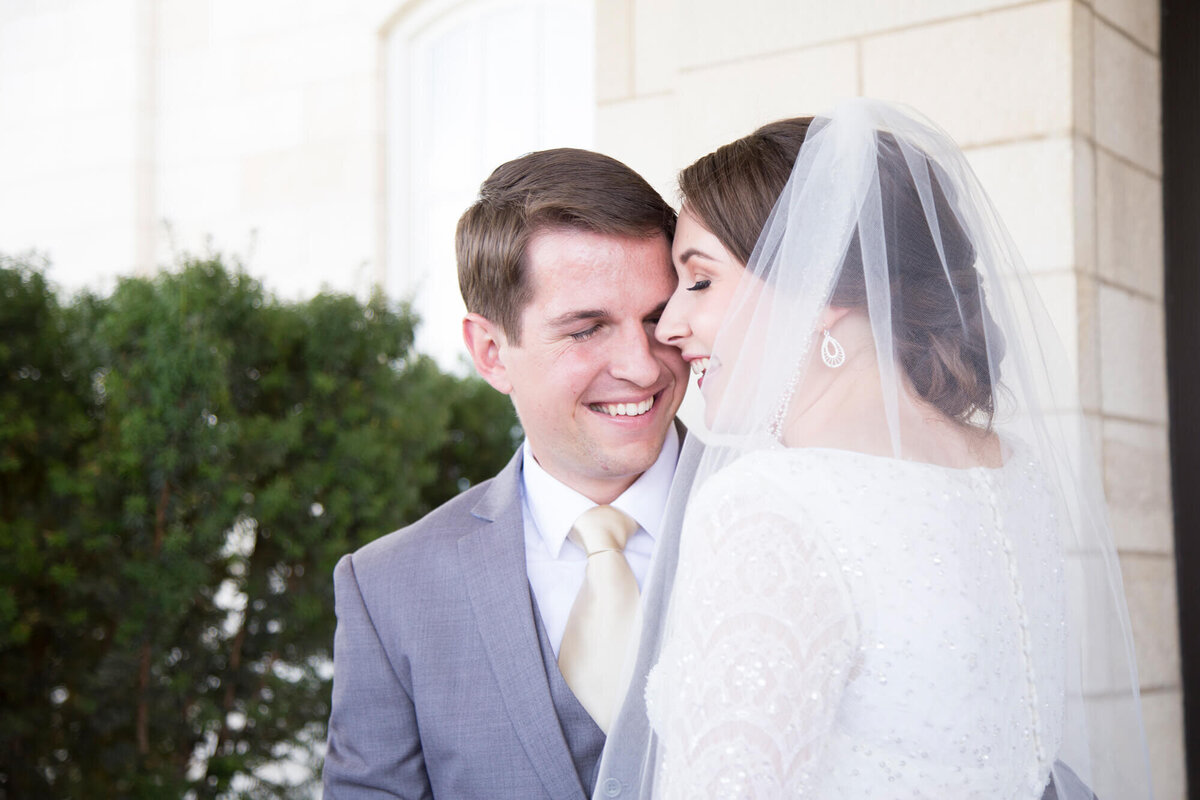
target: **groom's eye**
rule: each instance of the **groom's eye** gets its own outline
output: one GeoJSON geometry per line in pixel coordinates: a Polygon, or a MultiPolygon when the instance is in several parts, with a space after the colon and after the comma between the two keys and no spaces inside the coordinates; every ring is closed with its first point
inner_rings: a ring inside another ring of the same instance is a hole
{"type": "Polygon", "coordinates": [[[585,341],[595,334],[599,329],[600,325],[595,325],[583,331],[575,332],[570,334],[571,338],[576,341],[585,341]]]}
{"type": "Polygon", "coordinates": [[[696,281],[693,285],[687,288],[688,291],[698,291],[706,289],[711,285],[711,281],[707,279],[702,279],[696,281]]]}

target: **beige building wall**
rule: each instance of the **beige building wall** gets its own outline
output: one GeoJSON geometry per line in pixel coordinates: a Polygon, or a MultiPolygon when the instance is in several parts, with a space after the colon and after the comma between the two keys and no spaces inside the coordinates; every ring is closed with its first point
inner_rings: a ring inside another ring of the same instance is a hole
{"type": "Polygon", "coordinates": [[[200,253],[211,245],[247,259],[253,271],[286,296],[312,294],[325,283],[344,291],[366,291],[375,282],[381,182],[380,36],[383,26],[403,3],[398,0],[344,0],[298,4],[276,0],[6,0],[0,4],[0,251],[13,252],[35,247],[48,251],[55,265],[52,276],[64,286],[105,285],[119,275],[150,272],[182,251],[200,253]]]}
{"type": "Polygon", "coordinates": [[[342,290],[365,290],[375,279],[380,116],[377,112],[378,30],[391,4],[361,0],[303,3],[220,0],[167,0],[149,3],[156,40],[156,181],[154,185],[157,233],[152,260],[141,268],[169,262],[172,247],[194,250],[209,236],[218,244],[244,253],[286,294],[312,294],[325,283],[342,290]]]}
{"type": "MultiPolygon", "coordinates": [[[[863,94],[911,103],[944,127],[963,145],[1025,254],[1077,366],[1084,403],[1103,465],[1136,641],[1158,797],[1185,798],[1179,657],[1166,428],[1158,33],[1158,3],[1145,0],[597,0],[597,147],[626,161],[672,198],[676,170],[768,120],[822,110],[839,98],[863,94]]],[[[0,252],[50,246],[57,280],[72,287],[170,263],[173,249],[202,250],[206,240],[249,257],[252,270],[287,295],[312,293],[323,284],[363,291],[377,278],[385,224],[381,36],[388,24],[430,0],[3,0],[0,4],[0,252]]]]}
{"type": "Polygon", "coordinates": [[[139,180],[139,141],[145,134],[139,76],[148,51],[138,26],[138,0],[122,0],[103,7],[93,6],[36,8],[33,3],[0,4],[0,249],[10,252],[31,247],[38,242],[63,241],[59,256],[75,265],[108,273],[127,270],[138,258],[133,221],[145,208],[144,182],[139,180]]]}
{"type": "Polygon", "coordinates": [[[1158,3],[1153,0],[931,0],[902,3],[886,0],[600,0],[597,4],[599,94],[598,147],[632,164],[669,197],[676,197],[674,172],[710,150],[776,118],[818,112],[842,97],[865,95],[909,103],[943,126],[963,146],[1021,248],[1076,365],[1089,426],[1101,459],[1130,608],[1157,796],[1174,800],[1186,797],[1168,449],[1164,327],[1158,3]]]}

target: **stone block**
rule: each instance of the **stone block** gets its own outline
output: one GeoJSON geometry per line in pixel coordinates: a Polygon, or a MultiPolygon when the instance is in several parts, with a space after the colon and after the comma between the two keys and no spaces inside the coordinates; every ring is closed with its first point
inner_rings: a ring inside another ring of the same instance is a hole
{"type": "Polygon", "coordinates": [[[76,226],[65,227],[55,233],[52,244],[38,245],[48,252],[52,262],[49,274],[52,280],[70,291],[86,287],[100,291],[111,290],[119,276],[131,274],[135,261],[135,245],[132,225],[98,224],[88,221],[76,226]]]}
{"type": "Polygon", "coordinates": [[[1168,556],[1121,553],[1120,560],[1137,658],[1139,681],[1144,689],[1174,688],[1180,686],[1180,669],[1178,615],[1174,561],[1168,556]]]}
{"type": "Polygon", "coordinates": [[[308,143],[302,147],[300,153],[302,164],[301,178],[305,196],[316,202],[328,199],[353,204],[373,198],[376,185],[376,169],[379,163],[377,153],[371,146],[373,140],[367,134],[357,137],[346,136],[340,139],[308,143]]]}
{"type": "Polygon", "coordinates": [[[244,91],[240,83],[241,67],[240,56],[231,47],[213,47],[204,49],[165,52],[158,61],[158,92],[157,103],[160,112],[172,112],[179,109],[196,108],[228,101],[244,91]]]}
{"type": "Polygon", "coordinates": [[[1094,17],[1088,5],[1074,2],[1071,6],[1072,41],[1072,89],[1074,125],[1076,132],[1084,136],[1091,136],[1094,131],[1094,70],[1095,64],[1093,51],[1094,17]]]}
{"type": "Polygon", "coordinates": [[[157,200],[156,221],[165,220],[170,227],[196,228],[200,231],[210,230],[220,215],[232,212],[241,213],[243,202],[241,195],[242,168],[237,160],[208,157],[162,166],[156,173],[155,194],[157,200]]]}
{"type": "Polygon", "coordinates": [[[596,42],[596,89],[597,101],[602,104],[630,97],[634,91],[634,63],[635,57],[634,34],[634,0],[608,0],[596,4],[595,28],[596,42]]]}
{"type": "MultiPolygon", "coordinates": [[[[1089,717],[1087,721],[1090,735],[1096,740],[1092,747],[1093,753],[1101,755],[1092,759],[1089,775],[1085,766],[1081,776],[1089,786],[1095,787],[1099,798],[1147,798],[1146,784],[1151,780],[1151,774],[1147,774],[1147,766],[1153,771],[1153,764],[1157,759],[1154,748],[1163,745],[1166,753],[1177,752],[1180,746],[1177,742],[1150,740],[1148,754],[1140,745],[1139,738],[1145,717],[1139,718],[1131,700],[1123,695],[1119,698],[1100,698],[1089,703],[1089,717]],[[1147,765],[1147,754],[1151,764],[1147,765]]],[[[1160,800],[1164,797],[1155,783],[1154,797],[1160,800]]],[[[1147,693],[1143,698],[1143,707],[1152,695],[1147,693]]]]}
{"type": "Polygon", "coordinates": [[[289,46],[299,54],[300,64],[296,76],[300,83],[333,78],[359,77],[365,80],[374,76],[378,64],[379,40],[376,31],[352,18],[317,22],[306,19],[303,26],[292,35],[283,32],[279,35],[289,41],[289,46]]]}
{"type": "MultiPolygon", "coordinates": [[[[1033,276],[1032,287],[1045,309],[1067,359],[1072,373],[1078,375],[1079,369],[1080,313],[1079,303],[1080,276],[1068,269],[1046,271],[1033,276]]],[[[1009,286],[1008,291],[1016,291],[1016,287],[1009,286]]]]}
{"type": "Polygon", "coordinates": [[[1157,53],[1159,49],[1160,27],[1160,6],[1157,0],[1093,0],[1093,5],[1096,14],[1102,17],[1131,37],[1139,44],[1152,53],[1157,53]]]}
{"type": "Polygon", "coordinates": [[[1074,139],[1074,197],[1075,266],[1078,270],[1089,275],[1096,275],[1096,229],[1097,225],[1096,198],[1096,149],[1092,140],[1077,133],[1074,139]]]}
{"type": "Polygon", "coordinates": [[[1161,175],[1161,85],[1159,60],[1099,17],[1094,23],[1095,135],[1098,144],[1155,175],[1161,175]]]}
{"type": "MultiPolygon", "coordinates": [[[[340,292],[353,293],[363,296],[367,295],[375,281],[374,257],[376,244],[373,207],[364,198],[357,201],[323,201],[310,205],[304,212],[307,220],[306,249],[306,263],[295,278],[302,284],[314,290],[325,286],[340,292]]],[[[456,338],[460,331],[459,326],[453,325],[453,332],[456,338]]],[[[452,281],[452,289],[457,297],[457,283],[452,281]]]]}
{"type": "Polygon", "coordinates": [[[1108,419],[1103,424],[1104,446],[1104,484],[1114,536],[1119,550],[1167,555],[1173,553],[1173,518],[1171,477],[1167,431],[1163,425],[1108,419]]]}
{"type": "Polygon", "coordinates": [[[681,163],[676,148],[677,103],[675,96],[667,94],[633,99],[601,106],[597,112],[597,149],[624,162],[644,177],[672,204],[677,204],[677,172],[687,163],[681,163]]]}
{"type": "Polygon", "coordinates": [[[1182,706],[1182,692],[1178,689],[1146,692],[1142,697],[1142,706],[1150,756],[1151,775],[1157,800],[1187,800],[1188,794],[1185,768],[1184,733],[1182,706]]]}
{"type": "Polygon", "coordinates": [[[287,147],[248,156],[242,160],[240,194],[242,210],[253,217],[278,209],[296,206],[306,192],[306,167],[303,149],[299,147],[287,147]]]}
{"type": "Polygon", "coordinates": [[[1156,298],[1163,295],[1163,213],[1161,180],[1101,149],[1096,157],[1096,242],[1098,274],[1106,280],[1156,298]]]}
{"type": "Polygon", "coordinates": [[[687,13],[679,16],[680,41],[688,44],[681,51],[681,65],[688,68],[755,57],[844,40],[877,32],[918,26],[935,21],[977,15],[990,10],[1020,4],[1014,0],[924,0],[920,2],[881,2],[877,0],[844,0],[837,2],[822,0],[744,0],[733,5],[726,0],[692,0],[687,5],[687,13]]]}
{"type": "Polygon", "coordinates": [[[242,116],[238,98],[234,97],[223,101],[199,102],[193,105],[180,105],[159,114],[157,128],[158,138],[157,147],[159,163],[168,166],[216,158],[237,158],[245,151],[245,120],[242,116]]]}
{"type": "MultiPolygon", "coordinates": [[[[83,44],[77,38],[81,27],[74,21],[79,14],[72,9],[62,8],[55,9],[43,7],[31,13],[7,20],[0,34],[0,49],[6,51],[4,57],[7,62],[27,65],[65,63],[71,56],[73,46],[83,44]]],[[[85,43],[85,51],[90,55],[95,49],[95,44],[88,48],[85,43]]]]}
{"type": "Polygon", "coordinates": [[[1079,405],[1090,413],[1100,407],[1099,357],[1099,339],[1096,325],[1098,288],[1094,280],[1088,276],[1072,270],[1039,273],[1033,276],[1031,289],[1037,293],[1031,300],[1036,316],[1039,303],[1044,310],[1045,318],[1039,318],[1038,325],[1050,324],[1058,341],[1040,341],[1046,373],[1054,383],[1056,393],[1069,408],[1079,405]]]}
{"type": "Polygon", "coordinates": [[[302,86],[306,75],[308,61],[313,55],[305,51],[303,37],[296,31],[280,31],[276,35],[260,37],[245,43],[239,57],[240,71],[238,88],[242,94],[251,95],[275,93],[285,90],[296,90],[302,86]]]}
{"type": "Polygon", "coordinates": [[[65,116],[68,111],[63,96],[71,76],[69,69],[64,66],[38,64],[34,66],[23,65],[0,73],[0,100],[3,104],[6,125],[48,121],[65,116]]]}
{"type": "Polygon", "coordinates": [[[967,158],[1015,241],[1031,271],[1052,271],[1072,268],[1077,264],[1075,226],[1076,178],[1074,172],[1078,168],[1073,141],[1068,135],[970,149],[967,158]]]}
{"type": "Polygon", "coordinates": [[[157,19],[158,43],[161,53],[176,54],[186,51],[203,49],[209,44],[211,21],[211,0],[157,0],[157,19]]]}
{"type": "Polygon", "coordinates": [[[71,70],[69,90],[64,95],[64,100],[74,112],[105,112],[117,109],[133,109],[148,99],[139,92],[139,84],[148,78],[145,74],[146,60],[132,52],[117,52],[93,59],[84,64],[75,64],[71,70]]]}
{"type": "Polygon", "coordinates": [[[49,60],[50,54],[42,49],[40,39],[48,38],[44,33],[49,30],[47,25],[35,26],[35,13],[31,11],[24,13],[15,13],[11,4],[0,5],[0,15],[4,15],[0,20],[0,75],[8,74],[17,69],[25,69],[37,63],[49,60]],[[36,34],[40,31],[44,34],[40,37],[36,34]]]}
{"type": "Polygon", "coordinates": [[[226,225],[218,228],[219,241],[249,241],[252,254],[249,264],[252,274],[261,278],[282,296],[290,298],[302,297],[311,290],[319,289],[319,282],[315,285],[310,279],[307,248],[307,220],[302,205],[279,207],[259,213],[243,215],[239,220],[228,219],[226,225]]]}
{"type": "Polygon", "coordinates": [[[693,12],[680,0],[635,0],[633,37],[634,41],[634,92],[640,96],[671,91],[676,87],[680,52],[679,28],[683,17],[693,12]]]}
{"type": "Polygon", "coordinates": [[[5,166],[2,174],[8,181],[19,181],[37,176],[57,175],[83,169],[91,169],[100,166],[95,160],[97,152],[106,146],[129,149],[128,143],[118,139],[122,134],[131,135],[131,115],[123,114],[100,119],[94,129],[90,130],[94,118],[89,115],[81,115],[76,126],[58,125],[47,125],[40,122],[19,120],[11,126],[0,126],[0,145],[3,149],[5,166]]]}
{"type": "Polygon", "coordinates": [[[1160,302],[1133,295],[1122,289],[1102,285],[1099,290],[1099,312],[1098,317],[1101,372],[1101,406],[1104,413],[1141,421],[1165,423],[1167,418],[1164,317],[1160,302]]]}
{"type": "Polygon", "coordinates": [[[245,39],[272,33],[280,29],[295,27],[297,21],[303,19],[306,4],[300,4],[286,0],[258,0],[252,3],[245,3],[240,0],[211,0],[210,24],[213,37],[219,39],[245,39]]]}
{"type": "Polygon", "coordinates": [[[1074,121],[1072,66],[1073,21],[1069,2],[1034,4],[867,38],[862,45],[863,94],[908,103],[942,126],[964,147],[968,146],[1070,132],[1074,121]]]}
{"type": "Polygon", "coordinates": [[[234,125],[237,130],[238,149],[245,153],[272,152],[300,145],[304,138],[304,98],[302,89],[297,87],[256,94],[243,94],[234,100],[229,112],[231,116],[220,122],[226,125],[234,125]]]}
{"type": "Polygon", "coordinates": [[[687,164],[723,144],[748,134],[764,123],[787,117],[816,114],[829,109],[837,100],[858,95],[858,71],[857,46],[845,43],[683,72],[679,78],[677,126],[680,162],[687,164]]]}
{"type": "Polygon", "coordinates": [[[30,193],[30,199],[39,199],[31,205],[41,205],[43,213],[54,219],[61,220],[60,225],[65,227],[77,224],[105,223],[120,226],[133,224],[136,206],[135,175],[132,161],[95,169],[62,174],[46,181],[44,192],[30,193]]]}
{"type": "Polygon", "coordinates": [[[302,89],[304,139],[310,142],[351,137],[366,137],[375,134],[377,125],[376,118],[377,92],[374,82],[357,77],[345,78],[335,78],[309,82],[302,89]]]}

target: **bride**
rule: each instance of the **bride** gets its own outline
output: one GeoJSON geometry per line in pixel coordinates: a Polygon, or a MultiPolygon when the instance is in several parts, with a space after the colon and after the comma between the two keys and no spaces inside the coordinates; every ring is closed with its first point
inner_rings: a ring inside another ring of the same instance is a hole
{"type": "Polygon", "coordinates": [[[776,122],[701,159],[680,174],[683,204],[672,253],[680,283],[657,325],[657,338],[680,348],[699,380],[704,399],[707,448],[689,444],[680,462],[692,488],[678,487],[668,513],[682,518],[676,565],[668,552],[656,564],[638,659],[649,679],[636,678],[609,739],[598,787],[628,785],[654,797],[977,798],[1138,798],[1151,796],[1127,620],[1098,479],[1082,448],[1070,369],[1055,361],[1054,333],[1033,293],[1020,258],[958,148],[930,123],[907,110],[857,99],[822,117],[776,122]]]}

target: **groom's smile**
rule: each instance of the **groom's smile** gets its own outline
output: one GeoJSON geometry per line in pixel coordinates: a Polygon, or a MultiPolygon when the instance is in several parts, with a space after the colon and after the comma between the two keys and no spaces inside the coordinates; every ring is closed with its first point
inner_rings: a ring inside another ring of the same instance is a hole
{"type": "Polygon", "coordinates": [[[611,416],[625,416],[632,417],[645,415],[654,406],[654,397],[652,396],[642,401],[609,403],[590,403],[592,410],[611,416]]]}
{"type": "Polygon", "coordinates": [[[535,456],[544,469],[556,478],[600,504],[614,499],[655,461],[687,386],[687,368],[677,349],[656,341],[653,331],[676,283],[665,236],[627,237],[568,230],[546,230],[533,235],[526,252],[531,297],[522,314],[519,344],[503,339],[499,347],[505,377],[494,385],[511,396],[535,456]]]}

